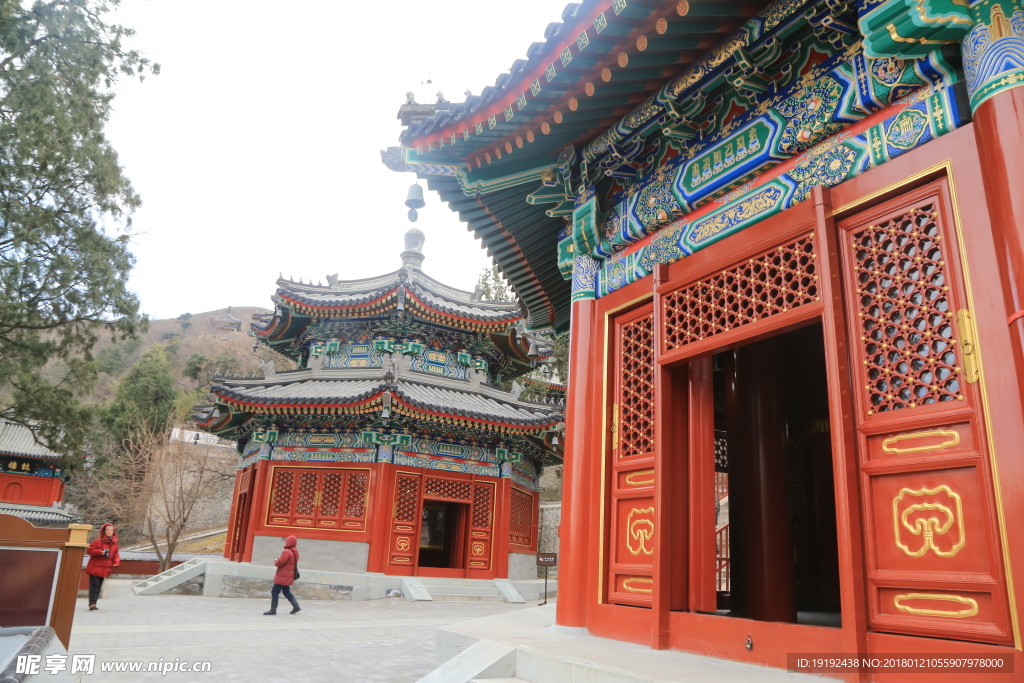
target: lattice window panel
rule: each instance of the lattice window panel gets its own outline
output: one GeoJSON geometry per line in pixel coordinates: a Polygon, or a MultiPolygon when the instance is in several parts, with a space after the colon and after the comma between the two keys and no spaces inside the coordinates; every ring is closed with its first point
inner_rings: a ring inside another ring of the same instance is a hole
{"type": "Polygon", "coordinates": [[[791,243],[749,259],[745,262],[664,296],[664,349],[668,351],[765,319],[820,300],[813,237],[813,233],[791,243]]]}
{"type": "Polygon", "coordinates": [[[475,486],[473,494],[473,503],[472,526],[479,528],[486,528],[490,526],[491,522],[491,486],[475,486]]]}
{"type": "Polygon", "coordinates": [[[627,456],[649,453],[654,450],[654,380],[653,313],[621,327],[620,372],[621,401],[619,411],[620,456],[627,456]]]}
{"type": "Polygon", "coordinates": [[[345,516],[352,518],[360,518],[365,515],[366,497],[368,487],[369,475],[364,473],[349,473],[346,492],[345,503],[345,516]]]}
{"type": "Polygon", "coordinates": [[[511,495],[510,518],[510,543],[528,546],[532,545],[533,513],[533,496],[517,489],[512,489],[511,495]]]}
{"type": "Polygon", "coordinates": [[[298,494],[296,499],[295,508],[296,514],[306,516],[314,514],[317,489],[317,472],[303,472],[299,475],[298,488],[298,494]]]}
{"type": "Polygon", "coordinates": [[[418,479],[414,477],[403,477],[399,476],[397,481],[395,507],[395,520],[411,522],[416,521],[417,514],[418,492],[418,479]]]}
{"type": "Polygon", "coordinates": [[[427,477],[424,484],[424,497],[437,498],[450,500],[467,501],[471,500],[472,486],[471,482],[467,481],[455,480],[427,477]]]}
{"type": "Polygon", "coordinates": [[[319,512],[321,516],[330,517],[336,517],[339,515],[341,491],[345,473],[340,471],[331,471],[324,473],[320,508],[319,512]]]}
{"type": "Polygon", "coordinates": [[[271,513],[279,515],[291,513],[291,502],[294,485],[295,473],[287,470],[280,470],[276,472],[274,486],[273,497],[271,505],[271,513]]]}
{"type": "Polygon", "coordinates": [[[239,478],[239,482],[238,491],[241,493],[247,492],[249,488],[251,477],[252,472],[248,469],[243,470],[239,478]]]}
{"type": "Polygon", "coordinates": [[[853,234],[852,247],[863,361],[869,405],[868,414],[963,399],[961,374],[954,346],[953,309],[936,204],[933,200],[853,234]]]}

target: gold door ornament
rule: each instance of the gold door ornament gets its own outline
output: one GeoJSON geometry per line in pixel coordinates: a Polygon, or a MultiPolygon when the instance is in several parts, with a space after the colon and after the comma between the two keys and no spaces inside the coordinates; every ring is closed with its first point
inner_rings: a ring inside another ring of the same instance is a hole
{"type": "Polygon", "coordinates": [[[625,479],[625,483],[630,486],[644,486],[654,484],[655,478],[655,473],[653,469],[647,469],[649,470],[644,470],[632,472],[626,475],[625,479]]]}
{"type": "Polygon", "coordinates": [[[401,551],[405,551],[409,550],[410,546],[410,539],[403,536],[396,539],[396,546],[397,550],[401,551]]]}
{"type": "Polygon", "coordinates": [[[937,557],[947,558],[956,556],[966,543],[961,497],[946,484],[935,487],[916,489],[903,488],[893,500],[893,517],[896,546],[908,556],[914,558],[923,557],[930,549],[937,557]],[[955,528],[957,541],[943,550],[941,541],[955,528]],[[928,501],[910,502],[912,498],[935,497],[928,501]],[[921,537],[920,546],[912,551],[911,545],[916,545],[915,536],[921,537]]]}
{"type": "Polygon", "coordinates": [[[636,577],[630,577],[623,580],[623,588],[628,592],[634,593],[649,594],[653,593],[653,579],[636,577]]]}
{"type": "Polygon", "coordinates": [[[903,455],[905,454],[940,450],[958,445],[961,437],[957,431],[945,429],[932,430],[901,434],[885,439],[882,443],[882,452],[889,454],[903,455]],[[942,442],[934,444],[901,447],[896,444],[916,439],[938,437],[944,438],[942,442]]]}
{"type": "Polygon", "coordinates": [[[977,601],[973,599],[951,594],[919,593],[897,594],[892,600],[897,610],[915,615],[926,616],[934,616],[950,618],[963,618],[978,615],[979,607],[977,601]],[[902,603],[909,600],[945,601],[965,605],[964,609],[954,610],[940,610],[924,608],[916,608],[902,603]]]}
{"type": "Polygon", "coordinates": [[[483,542],[477,541],[472,542],[472,554],[475,556],[482,556],[485,552],[485,546],[483,542]]]}
{"type": "Polygon", "coordinates": [[[653,539],[655,528],[654,520],[643,516],[654,514],[654,507],[642,508],[633,508],[627,518],[627,532],[626,541],[629,552],[633,555],[653,555],[653,548],[647,544],[653,539]]]}

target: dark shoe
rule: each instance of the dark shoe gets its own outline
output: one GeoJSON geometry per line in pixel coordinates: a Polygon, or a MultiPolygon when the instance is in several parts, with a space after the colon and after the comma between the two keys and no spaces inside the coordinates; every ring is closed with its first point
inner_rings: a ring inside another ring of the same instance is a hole
{"type": "Polygon", "coordinates": [[[276,610],[272,609],[268,611],[263,613],[265,615],[275,615],[277,614],[276,610]]]}
{"type": "Polygon", "coordinates": [[[98,609],[97,605],[93,604],[92,604],[90,605],[89,606],[89,610],[98,610],[98,609]]]}
{"type": "Polygon", "coordinates": [[[292,610],[288,613],[291,614],[295,614],[301,611],[301,609],[297,604],[295,605],[294,605],[292,610]]]}

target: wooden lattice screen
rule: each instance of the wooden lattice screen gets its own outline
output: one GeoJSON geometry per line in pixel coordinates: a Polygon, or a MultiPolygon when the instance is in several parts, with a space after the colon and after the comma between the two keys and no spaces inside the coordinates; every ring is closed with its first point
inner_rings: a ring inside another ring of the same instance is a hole
{"type": "Polygon", "coordinates": [[[869,414],[953,400],[963,400],[961,374],[955,346],[948,270],[934,202],[927,202],[852,234],[851,247],[859,307],[860,337],[870,405],[869,414]]]}
{"type": "Polygon", "coordinates": [[[532,547],[533,543],[534,515],[534,494],[515,488],[511,488],[510,525],[509,540],[511,544],[532,547]]]}
{"type": "Polygon", "coordinates": [[[478,483],[472,486],[471,534],[469,552],[469,568],[475,570],[489,570],[491,566],[491,554],[493,539],[493,518],[494,488],[493,484],[478,483]]]}
{"type": "Polygon", "coordinates": [[[820,300],[813,233],[749,259],[737,265],[707,277],[666,295],[663,300],[665,327],[662,337],[663,351],[669,351],[765,319],[820,300]]]}
{"type": "Polygon", "coordinates": [[[369,470],[362,469],[314,468],[276,468],[273,478],[267,524],[271,526],[286,526],[342,529],[352,531],[365,531],[367,499],[369,487],[369,470]]]}

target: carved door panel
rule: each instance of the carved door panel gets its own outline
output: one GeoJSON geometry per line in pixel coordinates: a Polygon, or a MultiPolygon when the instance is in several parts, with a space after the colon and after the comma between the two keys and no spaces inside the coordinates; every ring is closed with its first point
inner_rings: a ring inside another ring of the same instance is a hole
{"type": "Polygon", "coordinates": [[[321,528],[328,528],[352,531],[362,531],[365,527],[365,514],[368,490],[369,470],[346,469],[326,469],[321,473],[316,518],[316,527],[321,528]]]}
{"type": "Polygon", "coordinates": [[[298,470],[294,468],[280,468],[274,468],[273,473],[267,520],[267,525],[291,525],[293,505],[296,492],[296,482],[298,470]]]}
{"type": "Polygon", "coordinates": [[[858,431],[862,505],[865,527],[869,624],[874,630],[999,643],[1012,642],[996,501],[980,391],[975,333],[967,303],[958,242],[948,188],[944,179],[913,191],[839,224],[858,431]]]}
{"type": "Polygon", "coordinates": [[[407,473],[397,473],[396,478],[389,551],[389,564],[396,567],[407,567],[411,569],[415,567],[420,543],[419,539],[421,520],[421,476],[407,473]]]}
{"type": "Polygon", "coordinates": [[[342,498],[346,471],[340,470],[327,470],[322,473],[319,491],[319,503],[317,507],[316,522],[315,526],[319,528],[328,528],[335,529],[340,528],[343,503],[342,498]]]}
{"type": "Polygon", "coordinates": [[[295,501],[293,509],[292,524],[301,527],[310,527],[314,526],[319,495],[319,471],[314,469],[296,471],[295,501]]]}
{"type": "Polygon", "coordinates": [[[468,565],[470,570],[486,571],[491,569],[492,562],[493,534],[493,510],[496,488],[493,483],[474,483],[470,527],[468,557],[468,565]]]}
{"type": "Polygon", "coordinates": [[[607,587],[608,601],[612,603],[651,606],[653,589],[653,560],[655,525],[654,492],[654,356],[653,303],[617,317],[612,328],[611,348],[613,352],[609,389],[612,407],[610,486],[610,504],[607,513],[608,564],[607,587]]]}
{"type": "Polygon", "coordinates": [[[340,509],[341,517],[341,528],[350,531],[365,531],[366,518],[369,496],[370,470],[361,470],[347,469],[345,483],[341,498],[342,504],[340,509]]]}

